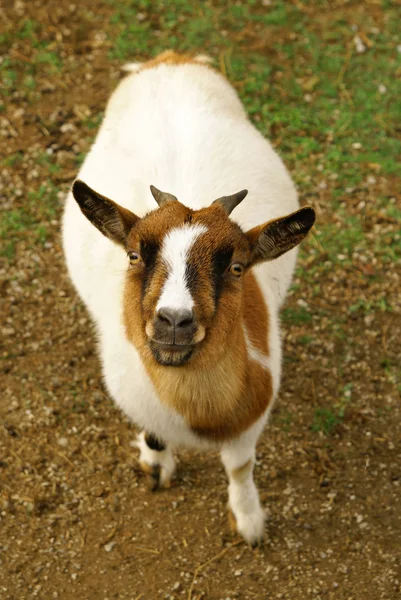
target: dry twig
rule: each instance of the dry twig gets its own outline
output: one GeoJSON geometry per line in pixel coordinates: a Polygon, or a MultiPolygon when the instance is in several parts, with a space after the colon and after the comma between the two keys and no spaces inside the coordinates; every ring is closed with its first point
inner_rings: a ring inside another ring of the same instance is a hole
{"type": "Polygon", "coordinates": [[[203,569],[226,554],[230,549],[243,543],[243,539],[233,543],[229,546],[224,549],[219,553],[204,563],[196,567],[194,574],[188,593],[188,600],[192,600],[192,594],[196,578],[202,569],[203,569]]]}

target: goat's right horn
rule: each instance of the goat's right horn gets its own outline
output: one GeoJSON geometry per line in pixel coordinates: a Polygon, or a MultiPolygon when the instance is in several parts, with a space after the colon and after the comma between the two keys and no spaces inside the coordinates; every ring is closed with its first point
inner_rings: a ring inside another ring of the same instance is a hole
{"type": "Polygon", "coordinates": [[[224,209],[229,216],[234,209],[248,194],[248,190],[244,189],[232,195],[228,196],[221,197],[215,200],[212,204],[220,204],[224,209]]]}
{"type": "Polygon", "coordinates": [[[173,201],[178,201],[176,197],[174,195],[158,190],[155,186],[151,185],[150,186],[150,190],[154,198],[160,207],[164,205],[166,202],[173,201]]]}

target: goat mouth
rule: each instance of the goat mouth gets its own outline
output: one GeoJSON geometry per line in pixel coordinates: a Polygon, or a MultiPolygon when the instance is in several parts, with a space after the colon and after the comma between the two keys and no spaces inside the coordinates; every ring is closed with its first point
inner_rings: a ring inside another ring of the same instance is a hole
{"type": "Polygon", "coordinates": [[[189,350],[192,350],[194,346],[193,345],[181,344],[174,344],[159,342],[155,340],[151,340],[151,345],[156,345],[158,349],[159,349],[166,352],[185,352],[189,350]]]}
{"type": "Polygon", "coordinates": [[[172,344],[168,344],[151,339],[149,342],[150,349],[157,363],[164,366],[181,366],[188,362],[192,356],[195,348],[195,345],[172,344]]]}

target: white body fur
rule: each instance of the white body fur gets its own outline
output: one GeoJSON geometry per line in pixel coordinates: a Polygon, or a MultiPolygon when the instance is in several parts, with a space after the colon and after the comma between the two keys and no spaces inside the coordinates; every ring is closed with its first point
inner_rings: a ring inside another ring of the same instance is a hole
{"type": "MultiPolygon", "coordinates": [[[[259,224],[292,212],[298,208],[297,195],[293,184],[280,158],[249,121],[234,90],[222,76],[201,64],[161,65],[130,75],[122,81],[110,99],[101,129],[79,173],[79,178],[98,191],[141,217],[157,206],[149,190],[150,184],[174,194],[181,202],[194,209],[208,206],[214,199],[247,187],[249,195],[234,211],[231,218],[247,230],[259,224]]],[[[127,259],[122,249],[102,235],[84,216],[70,192],[67,199],[63,227],[63,239],[68,269],[73,282],[94,320],[98,331],[103,372],[107,388],[116,402],[133,421],[174,447],[178,445],[210,447],[216,444],[197,437],[186,424],[183,417],[161,402],[135,348],[127,339],[123,324],[123,288],[127,259]]],[[[267,413],[236,440],[220,444],[223,462],[230,478],[230,505],[236,517],[238,529],[249,542],[262,536],[263,514],[252,478],[237,484],[230,476],[231,471],[253,458],[255,445],[267,418],[267,413]]],[[[296,248],[272,262],[253,268],[269,309],[269,359],[257,356],[258,352],[247,342],[249,351],[271,371],[275,395],[279,387],[281,360],[278,311],[290,284],[296,258],[296,248]]],[[[166,470],[171,474],[170,454],[166,470]]]]}

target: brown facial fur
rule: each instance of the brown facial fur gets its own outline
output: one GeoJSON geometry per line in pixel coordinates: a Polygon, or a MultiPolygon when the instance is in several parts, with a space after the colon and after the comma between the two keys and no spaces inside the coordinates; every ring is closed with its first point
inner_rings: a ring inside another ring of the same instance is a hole
{"type": "Polygon", "coordinates": [[[172,50],[168,50],[161,53],[154,58],[144,63],[141,66],[140,70],[142,70],[154,68],[162,64],[174,65],[193,64],[208,66],[206,61],[198,58],[194,55],[182,53],[177,53],[172,50]]]}
{"type": "MultiPolygon", "coordinates": [[[[225,350],[225,340],[240,312],[242,299],[242,281],[225,272],[221,273],[220,282],[224,291],[216,301],[212,285],[213,253],[216,249],[231,247],[232,255],[230,262],[239,262],[246,265],[250,256],[249,243],[239,227],[229,220],[222,207],[216,205],[197,211],[193,211],[178,202],[170,202],[140,221],[128,236],[127,250],[142,253],[143,244],[158,244],[160,253],[163,239],[170,229],[181,226],[186,223],[206,225],[207,231],[195,243],[189,255],[189,263],[196,276],[196,289],[191,292],[194,298],[196,319],[201,328],[206,328],[206,338],[201,342],[202,352],[197,352],[190,362],[195,367],[204,367],[220,359],[225,350]]],[[[146,275],[146,267],[144,263],[136,265],[128,271],[125,289],[125,311],[128,336],[145,356],[149,354],[148,335],[153,329],[152,322],[155,316],[155,309],[167,276],[167,272],[158,253],[153,274],[148,282],[145,295],[143,295],[143,282],[146,275]]]]}
{"type": "Polygon", "coordinates": [[[216,248],[232,247],[233,251],[230,262],[240,262],[246,266],[251,256],[249,242],[238,226],[229,220],[222,207],[216,205],[194,212],[178,202],[169,202],[161,209],[145,218],[134,227],[128,238],[127,249],[140,252],[143,240],[161,242],[169,229],[180,226],[187,222],[204,224],[208,229],[195,243],[188,258],[200,277],[194,295],[198,320],[206,329],[206,337],[199,345],[189,363],[179,367],[166,367],[157,363],[149,348],[144,324],[151,319],[166,277],[165,269],[156,261],[155,272],[142,299],[143,265],[130,269],[127,275],[125,291],[125,319],[127,335],[137,348],[162,401],[182,415],[195,433],[202,437],[217,441],[235,437],[255,422],[266,410],[272,395],[271,374],[248,357],[243,330],[245,324],[250,341],[261,352],[267,356],[268,313],[260,290],[252,271],[247,271],[238,279],[226,272],[222,273],[222,289],[216,304],[210,280],[211,257],[216,248]]]}
{"type": "Polygon", "coordinates": [[[248,359],[240,325],[234,330],[223,358],[220,362],[206,369],[192,368],[192,364],[177,368],[166,368],[145,360],[148,372],[162,400],[184,417],[191,429],[201,437],[219,441],[235,437],[250,427],[265,411],[272,397],[272,388],[271,375],[257,363],[248,359]]]}

